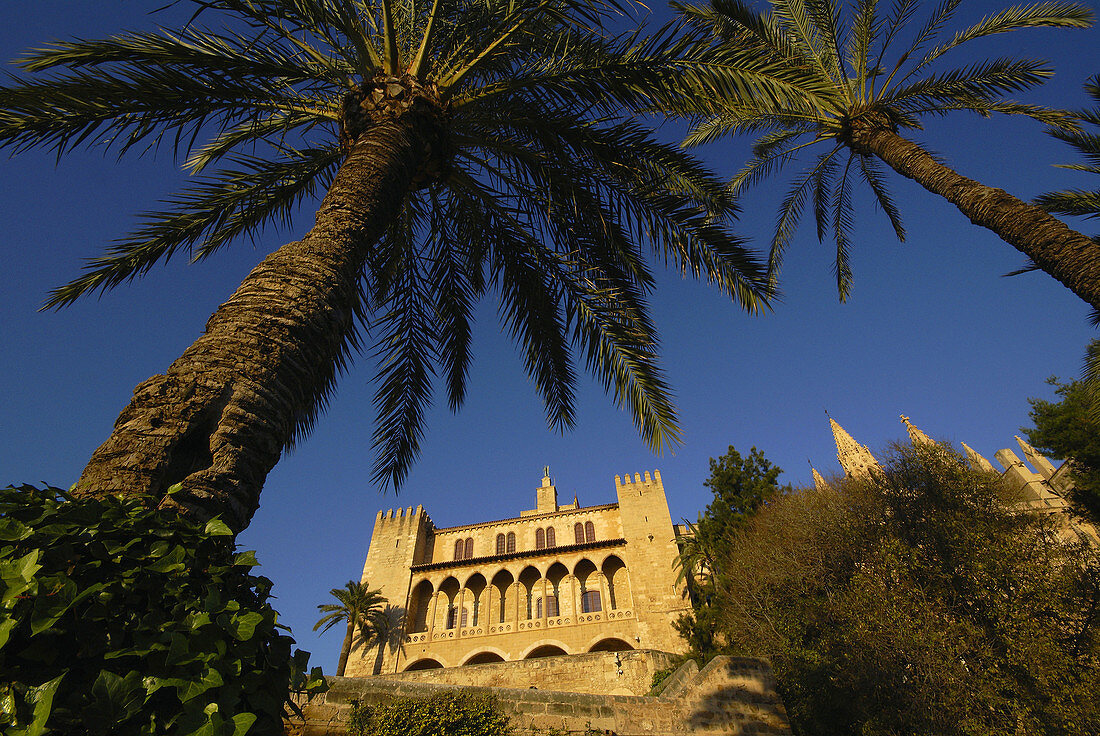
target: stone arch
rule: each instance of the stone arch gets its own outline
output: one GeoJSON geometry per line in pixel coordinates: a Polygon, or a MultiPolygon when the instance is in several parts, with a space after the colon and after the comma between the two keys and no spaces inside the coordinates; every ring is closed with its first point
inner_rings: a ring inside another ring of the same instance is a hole
{"type": "Polygon", "coordinates": [[[549,589],[548,596],[552,596],[552,600],[547,601],[547,617],[553,617],[563,615],[561,602],[564,592],[562,589],[562,582],[569,574],[568,568],[559,561],[555,561],[548,569],[545,576],[548,582],[549,589]]]}
{"type": "Polygon", "coordinates": [[[507,662],[504,651],[494,647],[487,647],[471,655],[463,662],[461,666],[465,666],[497,662],[507,662]]]}
{"type": "Polygon", "coordinates": [[[542,578],[541,572],[533,566],[527,566],[521,572],[518,578],[520,585],[521,604],[520,613],[520,618],[524,620],[529,620],[535,615],[534,602],[537,582],[542,578]]]}
{"type": "Polygon", "coordinates": [[[408,665],[403,671],[418,671],[423,670],[443,668],[445,666],[436,659],[428,657],[426,658],[419,659],[408,665]]]}
{"type": "Polygon", "coordinates": [[[583,558],[575,565],[574,572],[579,588],[578,593],[581,609],[578,613],[590,613],[602,610],[604,605],[598,579],[599,571],[596,565],[587,558],[583,558]]]}
{"type": "Polygon", "coordinates": [[[635,649],[632,645],[623,639],[616,637],[604,637],[591,646],[587,651],[590,652],[608,652],[627,651],[635,649]]]}
{"type": "Polygon", "coordinates": [[[502,569],[493,575],[490,584],[496,591],[496,599],[499,603],[490,614],[492,623],[505,623],[509,604],[516,594],[514,588],[515,577],[508,570],[502,569]]]}
{"type": "Polygon", "coordinates": [[[545,639],[536,642],[527,648],[523,653],[519,659],[529,659],[553,656],[557,656],[569,654],[568,648],[562,641],[545,639]]]}
{"type": "Polygon", "coordinates": [[[438,590],[441,600],[437,603],[436,624],[437,629],[442,628],[449,629],[454,628],[458,623],[458,616],[454,610],[457,603],[457,597],[461,589],[459,582],[454,576],[448,576],[439,586],[438,590]],[[439,624],[442,616],[442,625],[439,624]]]}
{"type": "Polygon", "coordinates": [[[409,633],[428,631],[428,617],[431,607],[431,602],[435,591],[430,581],[424,578],[414,587],[410,597],[410,608],[413,612],[409,624],[409,633]]]}
{"type": "Polygon", "coordinates": [[[468,592],[465,601],[470,611],[470,615],[467,626],[478,626],[482,621],[484,616],[482,612],[485,606],[487,585],[484,575],[479,572],[476,572],[466,580],[465,587],[468,592]]]}
{"type": "Polygon", "coordinates": [[[632,597],[629,577],[625,563],[618,555],[610,554],[603,561],[601,568],[607,583],[609,601],[604,604],[608,610],[618,610],[632,607],[632,597]]]}

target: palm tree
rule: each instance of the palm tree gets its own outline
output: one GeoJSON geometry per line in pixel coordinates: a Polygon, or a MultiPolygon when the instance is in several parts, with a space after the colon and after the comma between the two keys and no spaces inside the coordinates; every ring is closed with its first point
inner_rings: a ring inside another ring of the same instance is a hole
{"type": "Polygon", "coordinates": [[[367,625],[360,627],[360,633],[356,641],[356,645],[376,645],[377,649],[372,670],[373,675],[381,674],[385,651],[395,652],[402,644],[404,637],[404,623],[405,609],[388,603],[383,609],[374,611],[369,618],[367,625]]]}
{"type": "Polygon", "coordinates": [[[380,589],[370,590],[366,582],[348,581],[344,588],[332,589],[329,593],[339,602],[334,604],[318,604],[318,609],[325,614],[313,627],[314,632],[320,629],[322,634],[340,623],[346,623],[346,631],[336,671],[336,676],[343,676],[346,669],[346,665],[355,639],[370,641],[369,627],[371,621],[383,610],[386,600],[381,594],[380,589]]]}
{"type": "Polygon", "coordinates": [[[896,0],[887,18],[879,14],[875,0],[858,0],[847,10],[839,0],[771,0],[771,13],[756,13],[739,0],[714,0],[713,7],[676,5],[694,27],[707,30],[717,39],[715,54],[749,50],[808,75],[803,99],[732,96],[686,100],[674,111],[700,116],[685,142],[692,145],[743,132],[758,134],[751,158],[730,183],[736,194],[792,163],[804,147],[817,145],[825,149],[792,183],[782,203],[771,247],[770,265],[774,276],[806,205],[811,198],[819,241],[831,230],[836,244],[835,274],[841,300],[849,293],[851,277],[848,258],[853,220],[852,185],[857,176],[867,184],[901,240],[905,235],[898,210],[890,197],[879,161],[953,204],[974,223],[993,231],[1095,308],[1100,308],[1100,247],[1035,206],[958,174],[900,132],[919,130],[925,118],[957,111],[1022,115],[1062,128],[1074,126],[1070,114],[1008,100],[1003,95],[1043,83],[1053,72],[1043,61],[1003,58],[936,72],[934,68],[951,50],[977,39],[1026,27],[1089,27],[1094,14],[1086,6],[1068,1],[1009,7],[942,40],[961,0],[943,0],[915,33],[905,34],[919,7],[917,0],[896,0]],[[892,61],[886,57],[892,43],[908,37],[910,45],[892,61]]]}
{"type": "Polygon", "coordinates": [[[390,0],[195,0],[197,16],[183,28],[60,43],[28,53],[20,62],[29,75],[0,90],[0,145],[15,151],[42,145],[62,154],[81,145],[134,152],[161,144],[184,154],[193,182],[49,298],[53,308],[132,279],[182,251],[198,261],[268,226],[288,225],[296,207],[325,191],[310,232],[266,256],[208,321],[205,332],[168,369],[139,385],[106,442],[96,450],[73,490],[78,497],[120,493],[203,518],[219,514],[237,531],[248,525],[267,474],[287,447],[308,433],[345,362],[367,334],[377,363],[375,481],[398,486],[416,457],[435,375],[441,375],[452,410],[462,404],[469,366],[472,309],[484,296],[498,297],[504,326],[518,344],[553,427],[573,424],[576,353],[621,407],[629,409],[644,440],[656,450],[680,438],[669,390],[656,363],[657,339],[645,299],[654,282],[647,251],[686,274],[707,280],[750,311],[761,309],[768,292],[764,270],[720,221],[732,208],[721,183],[689,156],[659,141],[625,113],[714,84],[738,88],[760,83],[781,98],[792,88],[756,70],[748,75],[687,59],[692,46],[673,35],[611,37],[601,28],[604,0],[433,0],[432,4],[390,0]],[[198,27],[208,18],[217,22],[218,32],[198,27]]]}
{"type": "MultiPolygon", "coordinates": [[[[1076,112],[1078,118],[1096,129],[1070,131],[1057,129],[1049,130],[1051,134],[1068,143],[1084,157],[1085,163],[1063,165],[1062,168],[1100,175],[1100,75],[1095,75],[1085,85],[1085,92],[1098,104],[1094,108],[1076,112]]],[[[1043,194],[1036,199],[1036,204],[1048,211],[1058,214],[1078,216],[1090,219],[1100,219],[1100,190],[1072,189],[1043,194]]],[[[1082,380],[1089,397],[1089,412],[1094,421],[1100,422],[1100,340],[1092,340],[1086,350],[1082,380]]],[[[1100,327],[1100,308],[1092,311],[1092,323],[1100,327]]],[[[1092,241],[1100,247],[1100,235],[1094,235],[1092,241]]]]}

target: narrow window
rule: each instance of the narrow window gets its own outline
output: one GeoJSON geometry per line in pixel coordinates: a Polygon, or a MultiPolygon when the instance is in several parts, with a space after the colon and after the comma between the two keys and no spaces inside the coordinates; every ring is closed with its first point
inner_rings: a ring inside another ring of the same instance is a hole
{"type": "Polygon", "coordinates": [[[516,538],[514,532],[510,532],[507,534],[506,549],[507,554],[514,553],[516,548],[515,545],[516,538]]]}
{"type": "Polygon", "coordinates": [[[595,539],[595,534],[594,525],[592,521],[585,522],[585,542],[594,542],[596,538],[595,539]]]}
{"type": "Polygon", "coordinates": [[[543,601],[540,597],[536,602],[536,618],[542,618],[543,601]]]}
{"type": "Polygon", "coordinates": [[[589,613],[598,612],[602,610],[601,604],[600,593],[597,589],[583,592],[582,601],[582,612],[589,613]]]}
{"type": "Polygon", "coordinates": [[[505,544],[505,535],[502,533],[496,536],[496,554],[499,555],[504,554],[506,549],[505,544]]]}
{"type": "Polygon", "coordinates": [[[465,546],[463,559],[469,559],[473,557],[473,541],[472,537],[465,540],[465,546]]]}
{"type": "Polygon", "coordinates": [[[455,628],[455,620],[456,608],[452,605],[448,605],[447,621],[446,628],[451,629],[455,628]]]}
{"type": "Polygon", "coordinates": [[[555,617],[560,615],[559,610],[558,599],[556,595],[551,596],[547,596],[547,613],[548,617],[555,617]]]}
{"type": "Polygon", "coordinates": [[[460,539],[455,541],[454,552],[454,560],[459,560],[463,559],[464,545],[463,540],[460,539]]]}
{"type": "Polygon", "coordinates": [[[467,625],[468,612],[464,606],[461,610],[460,628],[465,628],[468,624],[467,625]]]}
{"type": "Polygon", "coordinates": [[[556,547],[556,535],[554,527],[548,527],[546,530],[546,547],[551,548],[556,547]]]}
{"type": "Polygon", "coordinates": [[[584,543],[585,539],[584,527],[581,522],[577,522],[574,526],[575,539],[575,543],[580,544],[584,543]]]}
{"type": "Polygon", "coordinates": [[[543,528],[539,528],[536,530],[535,549],[537,550],[546,548],[546,540],[545,533],[543,528]]]}

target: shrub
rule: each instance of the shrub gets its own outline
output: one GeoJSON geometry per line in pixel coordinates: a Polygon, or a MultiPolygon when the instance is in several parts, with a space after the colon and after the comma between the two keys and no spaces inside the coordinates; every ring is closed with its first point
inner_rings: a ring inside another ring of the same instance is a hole
{"type": "Polygon", "coordinates": [[[204,525],[141,507],[137,501],[118,498],[73,500],[60,489],[24,486],[0,489],[0,727],[6,735],[35,736],[42,734],[158,734],[220,736],[281,733],[282,709],[293,679],[310,691],[323,687],[319,669],[304,677],[307,653],[290,654],[293,640],[282,632],[269,601],[271,581],[248,573],[257,563],[253,551],[236,553],[229,528],[217,518],[204,525]]]}
{"type": "Polygon", "coordinates": [[[454,691],[449,691],[422,698],[397,698],[381,705],[353,704],[348,725],[349,736],[511,736],[514,732],[509,723],[509,718],[503,714],[491,696],[454,691]]]}

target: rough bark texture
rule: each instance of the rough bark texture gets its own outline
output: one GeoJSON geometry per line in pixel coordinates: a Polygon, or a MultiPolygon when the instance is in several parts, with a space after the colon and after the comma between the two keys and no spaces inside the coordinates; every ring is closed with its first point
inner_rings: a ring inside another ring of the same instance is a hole
{"type": "Polygon", "coordinates": [[[851,144],[855,151],[875,155],[900,174],[915,181],[926,189],[947,199],[975,224],[987,228],[1033,260],[1037,265],[1095,308],[1100,309],[1100,246],[1039,208],[1022,201],[1002,190],[986,186],[961,175],[937,162],[923,148],[888,129],[874,126],[852,131],[851,144]]]}
{"type": "Polygon", "coordinates": [[[350,616],[348,621],[346,634],[342,644],[336,671],[336,676],[343,676],[346,670],[346,666],[350,655],[354,635],[355,621],[354,616],[350,616]]]}
{"type": "Polygon", "coordinates": [[[205,332],[164,373],[139,384],[106,442],[95,451],[73,491],[76,496],[98,496],[113,493],[149,498],[149,503],[205,518],[219,514],[237,532],[246,527],[258,504],[263,481],[295,434],[313,418],[353,338],[361,272],[370,248],[398,210],[438,133],[431,118],[415,113],[380,120],[357,140],[339,170],[317,214],[315,227],[300,241],[286,244],[261,262],[208,321],[205,332]],[[182,488],[168,497],[165,492],[177,482],[182,488]]]}

